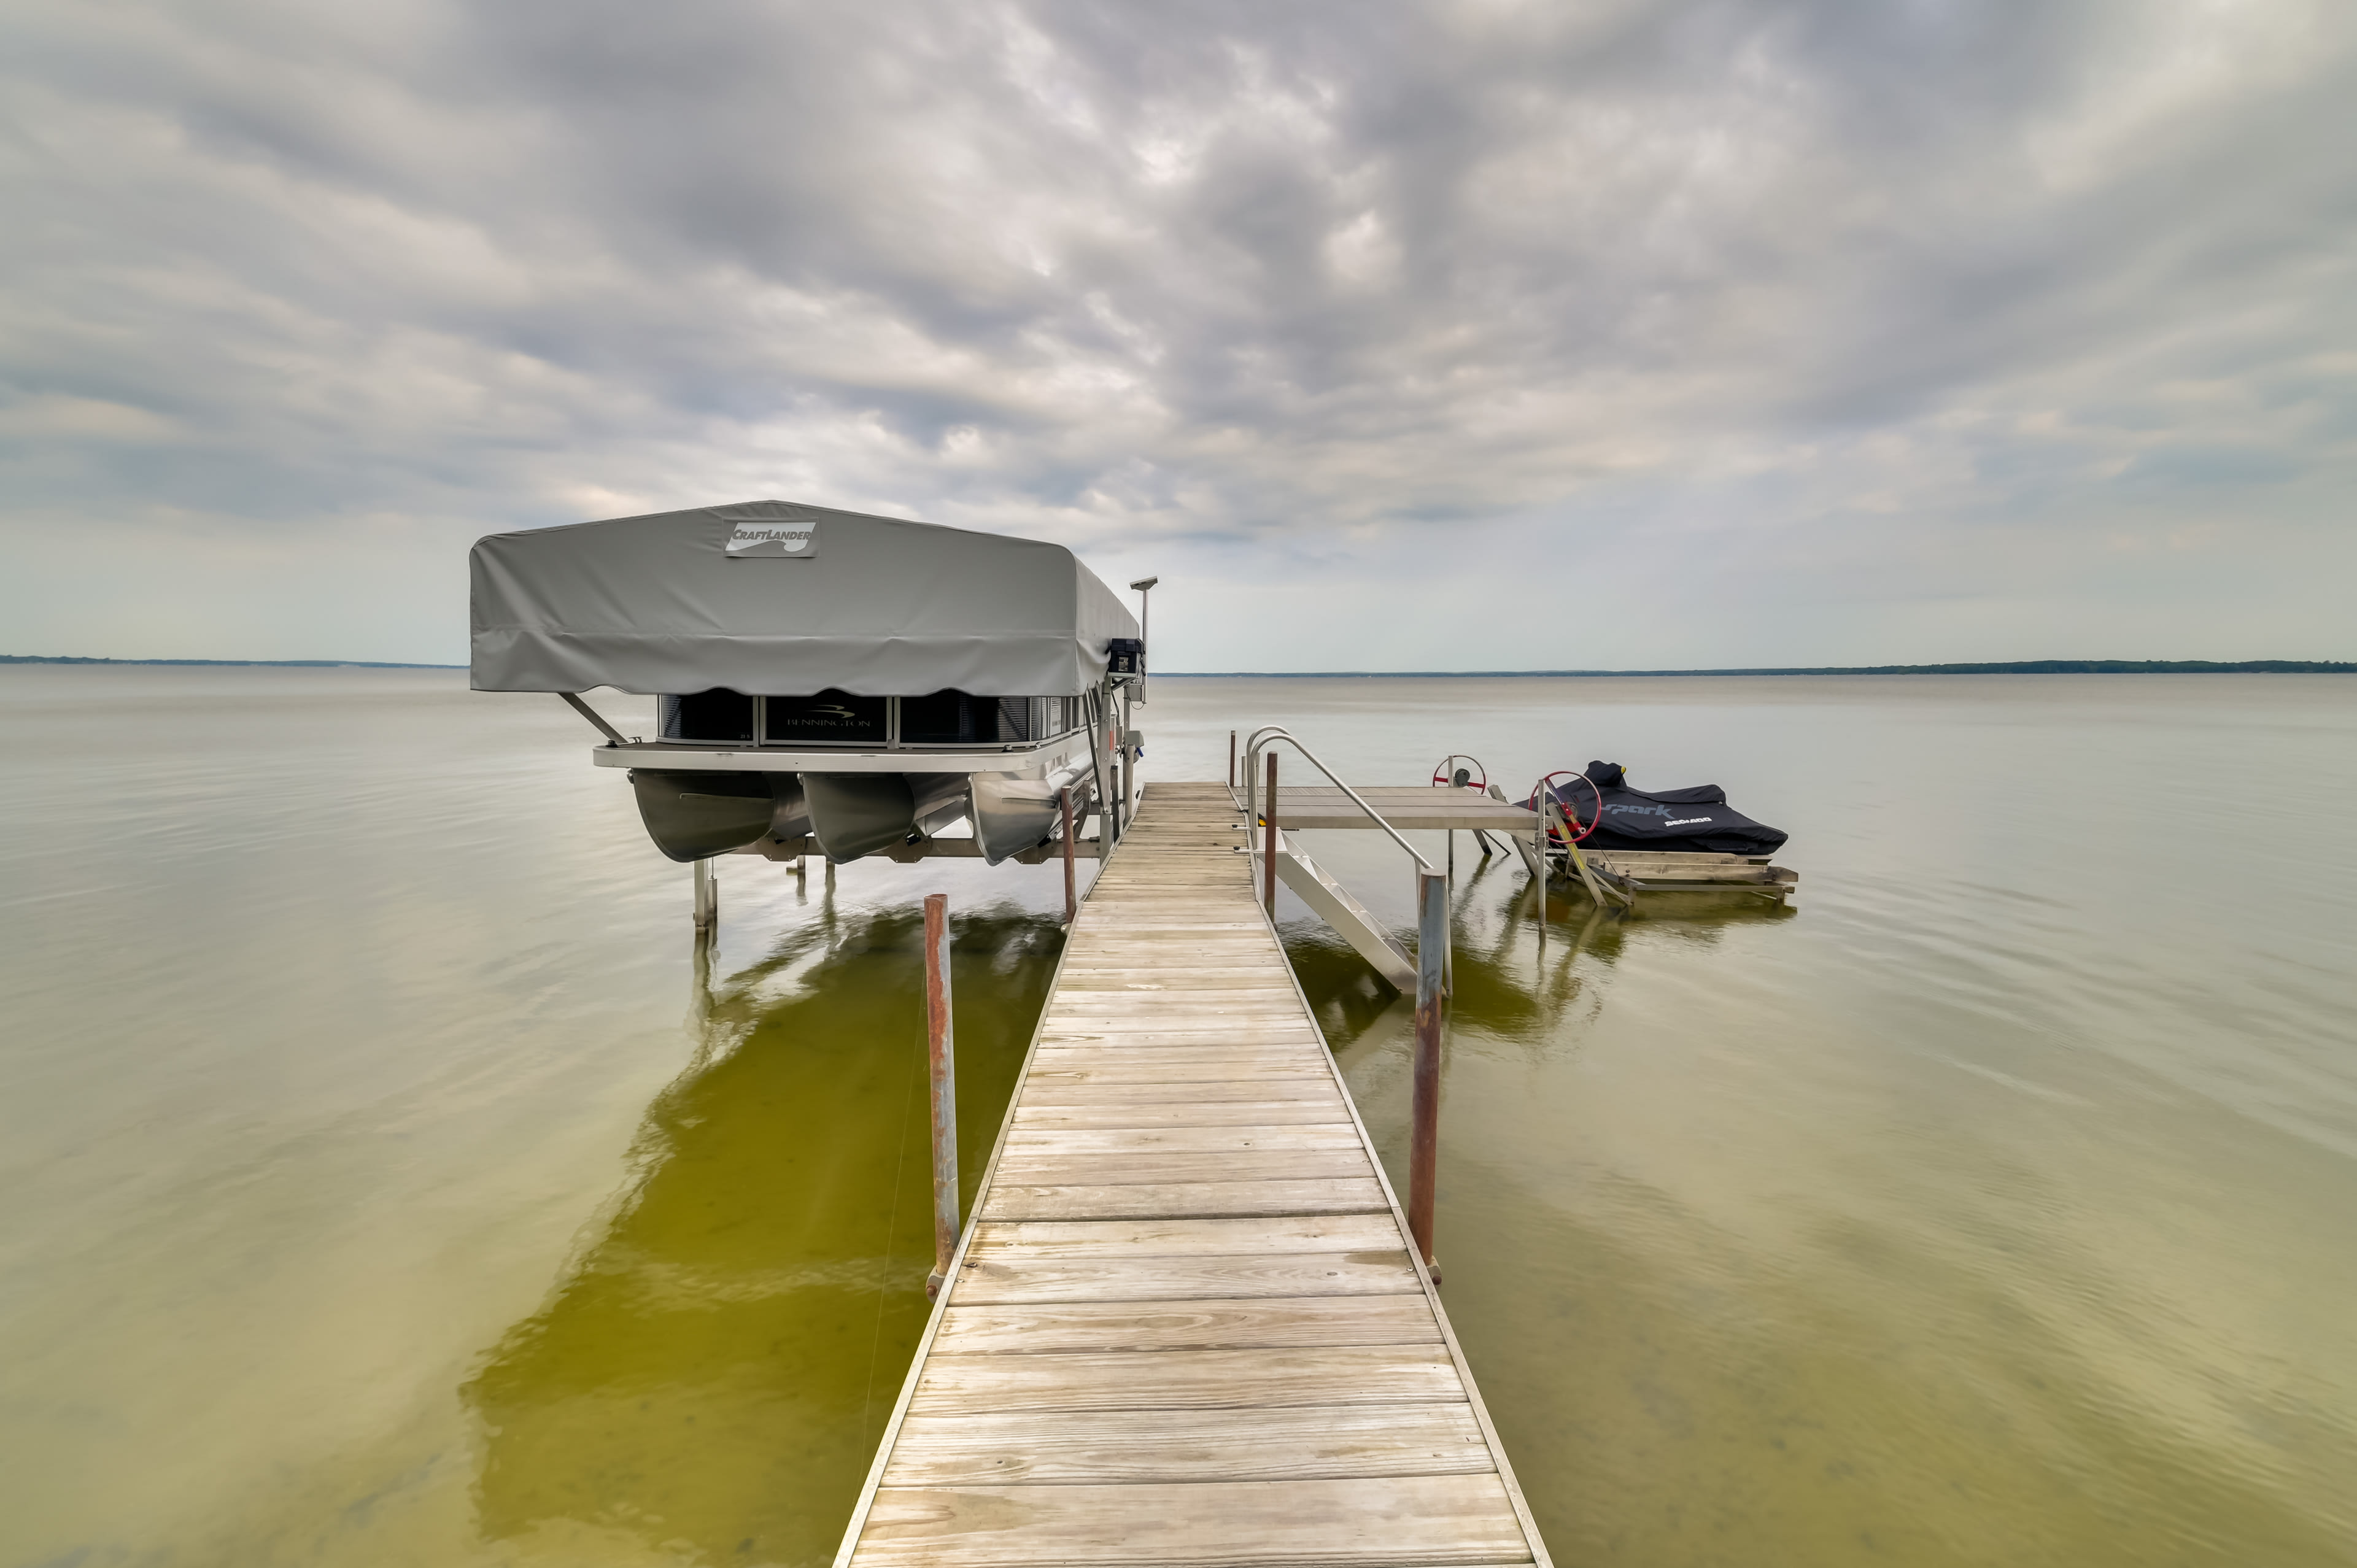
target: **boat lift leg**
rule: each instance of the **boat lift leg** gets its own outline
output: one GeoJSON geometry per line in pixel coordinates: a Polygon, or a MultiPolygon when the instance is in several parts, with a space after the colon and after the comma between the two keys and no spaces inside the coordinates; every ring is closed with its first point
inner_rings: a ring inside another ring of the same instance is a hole
{"type": "Polygon", "coordinates": [[[694,862],[694,924],[696,929],[708,930],[716,928],[718,907],[716,878],[712,859],[706,858],[694,862]]]}
{"type": "Polygon", "coordinates": [[[1071,789],[1065,788],[1059,792],[1061,832],[1061,853],[1065,901],[1064,925],[1069,929],[1077,918],[1077,900],[1074,832],[1075,823],[1071,789]]]}

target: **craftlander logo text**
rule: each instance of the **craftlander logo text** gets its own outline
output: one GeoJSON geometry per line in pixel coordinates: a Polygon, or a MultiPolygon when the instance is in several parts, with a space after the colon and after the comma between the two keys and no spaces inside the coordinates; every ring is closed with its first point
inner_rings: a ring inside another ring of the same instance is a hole
{"type": "Polygon", "coordinates": [[[819,553],[816,523],[735,522],[725,551],[728,557],[774,557],[810,558],[819,553]]]}

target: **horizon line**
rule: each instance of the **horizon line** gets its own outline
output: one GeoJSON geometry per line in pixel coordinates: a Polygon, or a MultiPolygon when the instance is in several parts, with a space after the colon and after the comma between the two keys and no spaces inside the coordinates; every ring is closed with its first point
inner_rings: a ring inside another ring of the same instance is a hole
{"type": "Polygon", "coordinates": [[[1385,678],[1644,678],[1897,674],[2257,672],[2309,673],[2357,673],[2357,661],[2266,660],[2034,660],[1898,665],[1630,670],[1626,669],[1325,671],[1148,671],[1150,676],[1184,679],[1253,678],[1381,679],[1385,678]]]}
{"type": "MultiPolygon", "coordinates": [[[[1147,671],[1151,675],[1178,679],[1307,679],[1642,678],[1919,674],[2249,672],[2285,673],[2357,673],[2357,661],[2269,660],[2033,660],[1857,666],[1764,667],[1630,670],[1587,669],[1484,670],[1147,671]]],[[[467,664],[328,659],[249,660],[184,658],[123,659],[91,656],[0,655],[0,664],[125,665],[133,666],[465,670],[467,664]]]]}

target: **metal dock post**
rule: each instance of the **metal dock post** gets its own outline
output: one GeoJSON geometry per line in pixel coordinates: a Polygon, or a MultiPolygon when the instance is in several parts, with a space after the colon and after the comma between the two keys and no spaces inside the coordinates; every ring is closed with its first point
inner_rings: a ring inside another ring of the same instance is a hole
{"type": "Polygon", "coordinates": [[[948,1273],[960,1234],[960,1219],[954,1076],[954,1051],[945,894],[932,894],[924,903],[927,1037],[929,1061],[933,1197],[936,1251],[935,1266],[927,1281],[928,1298],[937,1296],[948,1273]]]}
{"type": "Polygon", "coordinates": [[[1442,1012],[1449,920],[1448,893],[1444,873],[1417,872],[1419,930],[1412,1085],[1410,1177],[1407,1221],[1421,1257],[1437,1285],[1440,1277],[1434,1252],[1434,1206],[1436,1201],[1442,1012]]]}
{"type": "Polygon", "coordinates": [[[1275,916],[1275,898],[1278,847],[1277,804],[1278,759],[1273,749],[1268,753],[1266,770],[1266,792],[1264,804],[1265,843],[1263,857],[1264,886],[1263,905],[1273,923],[1275,916]]]}
{"type": "Polygon", "coordinates": [[[1061,855],[1063,874],[1065,905],[1064,922],[1068,929],[1078,915],[1078,903],[1076,875],[1076,847],[1074,842],[1075,824],[1071,788],[1067,787],[1060,790],[1060,808],[1062,836],[1061,855]]]}

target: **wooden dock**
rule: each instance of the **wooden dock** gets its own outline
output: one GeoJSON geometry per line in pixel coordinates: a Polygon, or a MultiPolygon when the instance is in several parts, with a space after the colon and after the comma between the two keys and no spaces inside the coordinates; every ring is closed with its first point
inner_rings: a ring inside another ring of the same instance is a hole
{"type": "Polygon", "coordinates": [[[980,1195],[836,1558],[838,1568],[1037,1564],[1243,1568],[1542,1564],[1549,1561],[1381,1167],[1269,923],[1254,901],[1240,816],[1224,787],[1156,784],[1081,908],[980,1195]]]}

